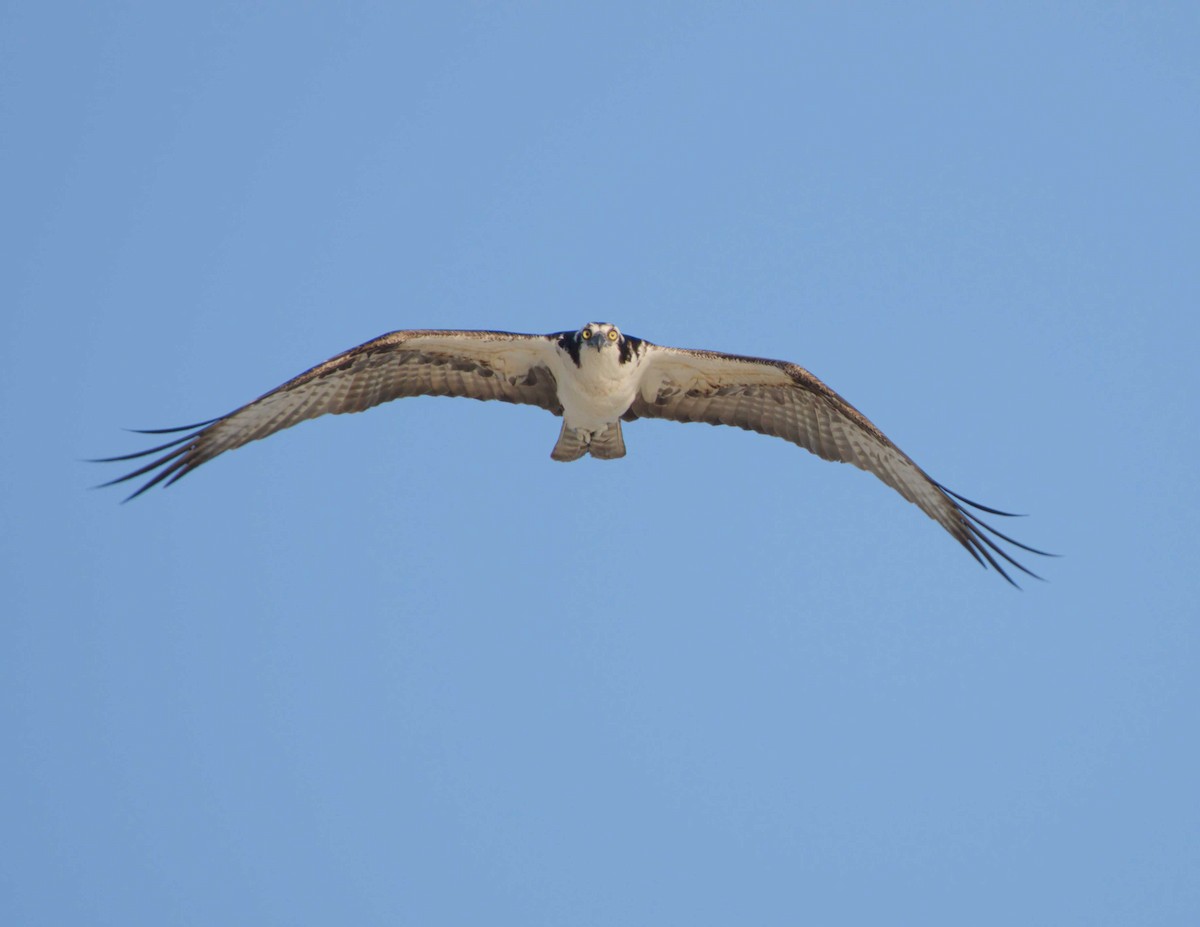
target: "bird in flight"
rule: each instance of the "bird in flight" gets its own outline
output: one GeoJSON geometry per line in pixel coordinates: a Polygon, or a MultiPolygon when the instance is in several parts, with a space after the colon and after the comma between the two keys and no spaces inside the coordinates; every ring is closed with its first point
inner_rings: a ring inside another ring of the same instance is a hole
{"type": "Polygon", "coordinates": [[[613,324],[594,322],[572,331],[540,335],[493,331],[407,330],[386,334],[327,360],[224,416],[192,425],[138,433],[183,435],[149,450],[98,460],[107,463],[164,454],[103,486],[149,476],[129,499],[164,481],[166,486],[222,453],[321,415],[359,412],[397,398],[423,395],[459,397],[534,405],[562,418],[560,434],[550,456],[557,461],[574,461],[586,455],[607,460],[626,455],[621,423],[643,418],[733,426],[786,440],[827,460],[848,463],[873,474],[936,521],[979,562],[1015,585],[1004,564],[1040,579],[1000,546],[1002,541],[1034,554],[1053,556],[1008,537],[981,520],[975,510],[1006,517],[1012,514],[975,503],[938,484],[854,407],[804,368],[787,362],[708,351],[666,347],[624,334],[613,324]]]}

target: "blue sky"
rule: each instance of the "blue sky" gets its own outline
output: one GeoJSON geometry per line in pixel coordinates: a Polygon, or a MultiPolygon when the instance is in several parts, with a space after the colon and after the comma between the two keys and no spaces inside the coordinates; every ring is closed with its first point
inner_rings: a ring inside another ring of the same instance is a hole
{"type": "Polygon", "coordinates": [[[7,759],[0,766],[0,922],[18,924],[1180,924],[1200,922],[1196,520],[1200,17],[1195,4],[10,4],[0,9],[1,413],[8,444],[0,490],[0,716],[7,759]],[[121,492],[87,488],[119,472],[80,461],[142,448],[123,428],[174,426],[224,413],[332,354],[394,328],[447,327],[561,331],[598,318],[656,342],[778,357],[804,364],[867,414],[934,477],[973,499],[1031,515],[1007,526],[1019,539],[1065,554],[1020,593],[981,569],[930,521],[869,476],[742,431],[642,422],[627,426],[624,461],[551,463],[558,422],[537,409],[426,398],[308,424],[214,461],[172,488],[120,506],[121,492]]]}

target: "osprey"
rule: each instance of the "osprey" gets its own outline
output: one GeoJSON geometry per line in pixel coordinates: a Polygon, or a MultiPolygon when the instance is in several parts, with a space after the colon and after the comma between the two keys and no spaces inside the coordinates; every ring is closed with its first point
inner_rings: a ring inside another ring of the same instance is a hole
{"type": "Polygon", "coordinates": [[[164,455],[104,486],[152,474],[128,499],[165,480],[168,485],[222,453],[326,413],[355,413],[397,398],[421,395],[451,396],[534,405],[562,418],[561,432],[550,456],[557,461],[574,461],[586,455],[607,460],[626,455],[621,422],[650,418],[733,426],[785,439],[828,460],[848,463],[872,473],[942,526],[978,561],[1016,585],[995,556],[1028,575],[1038,577],[1001,548],[993,536],[1032,553],[1051,556],[1012,539],[981,521],[970,509],[1006,516],[1012,515],[971,501],[938,484],[856,409],[807,370],[787,362],[707,351],[669,348],[627,335],[609,323],[589,323],[579,330],[540,335],[492,331],[408,330],[389,333],[331,358],[224,416],[194,425],[138,432],[146,434],[187,433],[150,450],[99,460],[105,462],[131,460],[165,451],[164,455]]]}

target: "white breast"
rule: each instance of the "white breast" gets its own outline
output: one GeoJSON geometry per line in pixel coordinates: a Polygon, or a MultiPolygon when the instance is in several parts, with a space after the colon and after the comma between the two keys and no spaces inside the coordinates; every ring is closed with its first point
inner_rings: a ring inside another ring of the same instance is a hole
{"type": "Polygon", "coordinates": [[[624,364],[619,362],[619,351],[614,347],[606,347],[599,350],[585,346],[581,351],[579,367],[564,351],[557,351],[557,365],[554,372],[558,385],[558,397],[563,406],[565,423],[570,427],[591,430],[597,430],[617,420],[632,404],[638,386],[640,359],[635,358],[624,364]]]}

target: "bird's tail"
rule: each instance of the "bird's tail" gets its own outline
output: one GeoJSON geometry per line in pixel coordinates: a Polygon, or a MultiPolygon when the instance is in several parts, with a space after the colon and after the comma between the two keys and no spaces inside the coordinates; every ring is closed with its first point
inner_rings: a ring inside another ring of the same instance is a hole
{"type": "Polygon", "coordinates": [[[601,431],[594,433],[581,429],[571,428],[564,422],[557,442],[551,454],[553,460],[565,462],[574,461],[588,453],[599,459],[613,459],[625,456],[626,451],[619,420],[608,425],[601,431]]]}
{"type": "Polygon", "coordinates": [[[623,457],[626,453],[621,427],[620,420],[611,423],[602,431],[592,435],[588,449],[593,457],[600,459],[614,459],[623,457]]]}

